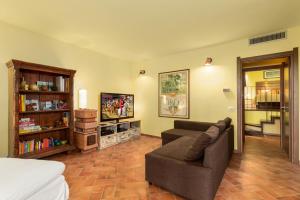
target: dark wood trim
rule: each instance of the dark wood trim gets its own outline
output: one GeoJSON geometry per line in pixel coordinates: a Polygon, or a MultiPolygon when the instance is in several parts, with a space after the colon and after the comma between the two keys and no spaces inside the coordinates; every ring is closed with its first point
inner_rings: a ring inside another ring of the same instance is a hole
{"type": "Polygon", "coordinates": [[[299,60],[298,53],[298,48],[294,48],[293,51],[292,58],[292,62],[291,75],[293,76],[292,83],[292,90],[290,90],[292,95],[292,115],[293,122],[292,125],[292,162],[296,164],[299,164],[299,114],[299,82],[298,69],[299,65],[298,58],[299,60]]]}
{"type": "Polygon", "coordinates": [[[184,69],[180,70],[177,70],[165,72],[162,72],[158,73],[158,117],[170,118],[185,119],[190,119],[190,69],[184,69]],[[162,74],[175,72],[179,72],[182,71],[188,71],[188,116],[186,117],[180,117],[162,116],[160,114],[160,75],[162,74]]]}
{"type": "Polygon", "coordinates": [[[249,67],[243,68],[243,71],[245,72],[256,71],[260,71],[261,69],[261,71],[265,70],[276,69],[280,69],[282,65],[272,65],[268,66],[254,67],[249,67]]]}
{"type": "MultiPolygon", "coordinates": [[[[280,124],[280,137],[281,135],[280,141],[280,145],[283,150],[283,141],[284,143],[283,138],[284,140],[283,135],[284,128],[283,130],[284,125],[283,114],[284,114],[283,110],[284,109],[280,109],[280,117],[281,115],[280,124]]],[[[284,92],[284,65],[280,70],[280,94],[283,94],[284,92]]],[[[281,95],[280,98],[280,108],[282,108],[284,105],[284,95],[281,95]]]]}
{"type": "Polygon", "coordinates": [[[243,78],[242,71],[242,62],[240,57],[238,57],[237,60],[237,109],[238,107],[237,112],[237,150],[236,150],[238,153],[242,153],[243,151],[243,143],[242,145],[243,140],[242,135],[243,129],[242,124],[244,124],[243,120],[242,119],[243,113],[241,108],[243,108],[243,93],[240,91],[243,91],[243,81],[242,76],[243,78]]]}
{"type": "Polygon", "coordinates": [[[287,52],[282,52],[271,54],[263,55],[259,56],[249,57],[243,58],[241,59],[243,64],[255,62],[271,59],[280,58],[290,57],[293,53],[293,51],[285,51],[287,52]]]}
{"type": "MultiPolygon", "coordinates": [[[[37,71],[50,73],[57,74],[69,75],[73,74],[73,76],[76,72],[75,70],[71,70],[71,69],[57,67],[46,65],[34,63],[22,61],[20,60],[13,59],[10,61],[8,62],[14,63],[15,68],[17,68],[27,70],[32,70],[37,71]]],[[[7,65],[9,65],[8,63],[7,65]]]]}
{"type": "MultiPolygon", "coordinates": [[[[299,164],[299,92],[298,67],[299,61],[298,52],[298,48],[294,48],[293,51],[289,51],[272,54],[243,58],[238,57],[237,60],[237,135],[238,153],[243,151],[243,108],[243,64],[247,63],[263,61],[264,60],[272,59],[289,57],[291,61],[291,68],[290,87],[291,95],[290,99],[291,121],[291,129],[292,127],[291,136],[292,140],[290,145],[292,146],[291,162],[295,164],[299,164]]],[[[250,69],[247,66],[246,70],[250,69]]]]}

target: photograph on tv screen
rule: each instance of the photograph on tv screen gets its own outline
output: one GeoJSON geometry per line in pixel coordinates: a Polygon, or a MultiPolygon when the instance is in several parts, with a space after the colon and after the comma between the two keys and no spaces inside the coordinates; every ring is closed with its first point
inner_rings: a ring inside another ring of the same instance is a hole
{"type": "Polygon", "coordinates": [[[126,118],[133,117],[134,115],[134,99],[133,95],[113,94],[102,94],[101,97],[101,110],[102,120],[116,119],[121,118],[126,118]]]}

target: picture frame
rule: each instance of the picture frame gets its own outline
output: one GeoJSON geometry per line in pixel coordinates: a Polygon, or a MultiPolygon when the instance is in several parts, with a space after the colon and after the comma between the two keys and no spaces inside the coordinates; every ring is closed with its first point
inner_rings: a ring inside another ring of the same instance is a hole
{"type": "Polygon", "coordinates": [[[278,69],[273,69],[271,70],[267,70],[263,71],[263,75],[264,79],[267,79],[280,78],[280,70],[278,69]]]}
{"type": "Polygon", "coordinates": [[[190,69],[184,69],[180,70],[158,73],[158,115],[160,117],[175,118],[190,119],[190,69]]]}

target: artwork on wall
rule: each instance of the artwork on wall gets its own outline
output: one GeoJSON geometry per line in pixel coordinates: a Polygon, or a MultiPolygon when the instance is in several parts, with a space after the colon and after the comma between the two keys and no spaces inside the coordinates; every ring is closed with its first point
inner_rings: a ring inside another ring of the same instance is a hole
{"type": "Polygon", "coordinates": [[[276,69],[274,70],[266,70],[262,73],[264,73],[264,79],[267,79],[280,78],[280,70],[276,69]]]}
{"type": "Polygon", "coordinates": [[[189,68],[185,70],[181,70],[168,72],[159,73],[158,82],[159,80],[159,117],[182,118],[189,119],[189,86],[189,79],[190,73],[189,68]]]}

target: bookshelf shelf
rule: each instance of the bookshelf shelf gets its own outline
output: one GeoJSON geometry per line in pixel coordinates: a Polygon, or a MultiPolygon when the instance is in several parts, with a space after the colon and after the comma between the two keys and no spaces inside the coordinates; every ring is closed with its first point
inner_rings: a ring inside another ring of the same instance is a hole
{"type": "Polygon", "coordinates": [[[67,92],[53,91],[40,91],[24,90],[19,90],[19,93],[22,94],[39,94],[52,95],[56,94],[67,95],[71,93],[67,92]]]}
{"type": "Polygon", "coordinates": [[[28,153],[22,154],[17,157],[22,158],[34,159],[41,158],[49,156],[60,153],[73,150],[76,148],[74,146],[67,144],[66,145],[62,145],[54,147],[52,147],[44,149],[41,150],[28,153]]]}
{"type": "Polygon", "coordinates": [[[73,104],[74,94],[73,94],[75,70],[72,70],[44,65],[16,60],[12,60],[7,63],[8,70],[9,90],[9,157],[32,158],[41,158],[63,152],[69,151],[74,149],[74,111],[73,104]],[[59,142],[64,141],[68,144],[52,147],[53,143],[49,144],[48,141],[55,141],[59,142]],[[37,130],[42,127],[58,127],[62,127],[22,133],[25,130],[37,130]],[[41,109],[38,111],[26,111],[27,110],[41,109]],[[27,90],[27,89],[36,88],[40,90],[27,90]],[[60,107],[68,108],[66,109],[54,109],[60,107]],[[49,90],[59,90],[57,91],[47,91],[49,90]]]}
{"type": "Polygon", "coordinates": [[[39,111],[31,111],[19,112],[19,114],[36,114],[47,113],[62,112],[68,112],[71,110],[69,109],[59,109],[55,110],[51,110],[39,111]]]}
{"type": "Polygon", "coordinates": [[[53,128],[45,130],[38,131],[34,131],[26,133],[19,133],[19,136],[22,136],[31,135],[45,133],[55,132],[57,131],[66,130],[70,128],[68,127],[63,127],[59,128],[53,128]]]}

